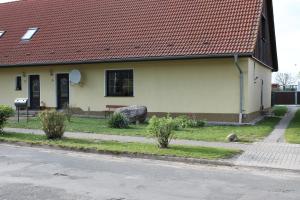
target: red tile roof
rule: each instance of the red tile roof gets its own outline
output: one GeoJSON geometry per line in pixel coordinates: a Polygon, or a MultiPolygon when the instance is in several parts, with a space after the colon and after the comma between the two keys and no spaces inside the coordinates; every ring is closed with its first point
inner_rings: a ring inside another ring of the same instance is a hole
{"type": "Polygon", "coordinates": [[[7,31],[0,40],[0,65],[19,65],[88,62],[94,62],[140,58],[187,56],[224,55],[236,53],[246,54],[254,52],[263,0],[125,0],[24,0],[22,1],[0,4],[0,30],[7,31]],[[21,38],[29,27],[38,27],[39,31],[30,42],[22,42],[21,38]]]}

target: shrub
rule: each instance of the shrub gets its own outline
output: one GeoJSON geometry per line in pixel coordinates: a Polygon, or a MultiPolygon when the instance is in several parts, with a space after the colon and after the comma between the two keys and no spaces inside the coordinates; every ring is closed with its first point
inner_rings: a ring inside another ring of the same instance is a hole
{"type": "Polygon", "coordinates": [[[285,115],[288,111],[288,110],[287,106],[275,106],[273,109],[273,111],[274,115],[280,117],[285,115]]]}
{"type": "Polygon", "coordinates": [[[183,115],[178,117],[177,117],[173,119],[174,123],[174,129],[177,130],[186,128],[190,127],[190,120],[187,116],[183,115]]]}
{"type": "Polygon", "coordinates": [[[186,116],[182,115],[184,116],[181,116],[174,118],[174,124],[175,130],[187,128],[193,128],[204,127],[206,124],[206,122],[202,120],[190,119],[186,116]]]}
{"type": "Polygon", "coordinates": [[[202,120],[193,120],[195,119],[189,121],[189,127],[194,128],[204,127],[207,123],[206,121],[202,120]]]}
{"type": "Polygon", "coordinates": [[[147,128],[150,134],[151,134],[155,137],[156,137],[158,144],[160,148],[168,148],[170,142],[173,136],[174,124],[174,120],[170,117],[157,118],[156,116],[153,116],[150,120],[147,128]]]}
{"type": "Polygon", "coordinates": [[[2,105],[0,105],[0,133],[4,132],[3,131],[4,126],[9,117],[13,116],[14,115],[14,111],[11,107],[2,105]]]}
{"type": "Polygon", "coordinates": [[[72,106],[71,108],[69,104],[65,104],[63,109],[64,115],[65,113],[66,119],[69,121],[67,122],[71,122],[72,117],[73,115],[73,111],[72,106]]]}
{"type": "Polygon", "coordinates": [[[111,118],[110,118],[108,122],[108,126],[111,128],[129,128],[129,121],[127,117],[121,113],[114,113],[111,118]]]}
{"type": "Polygon", "coordinates": [[[53,110],[51,111],[46,111],[48,110],[41,112],[39,115],[40,121],[41,119],[42,128],[46,135],[48,139],[58,139],[62,138],[63,135],[65,130],[65,124],[66,118],[65,114],[53,110]]]}

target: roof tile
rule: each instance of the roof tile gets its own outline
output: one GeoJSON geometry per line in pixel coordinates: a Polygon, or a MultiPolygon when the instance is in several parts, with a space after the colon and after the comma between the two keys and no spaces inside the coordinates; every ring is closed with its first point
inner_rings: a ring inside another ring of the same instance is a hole
{"type": "Polygon", "coordinates": [[[255,45],[260,15],[262,7],[262,0],[148,0],[72,0],[68,1],[62,0],[22,0],[20,1],[0,4],[0,30],[8,31],[0,40],[0,65],[7,65],[78,62],[101,61],[147,57],[182,56],[241,53],[253,53],[255,45]],[[28,42],[22,42],[21,37],[29,27],[38,27],[40,31],[28,42]]]}

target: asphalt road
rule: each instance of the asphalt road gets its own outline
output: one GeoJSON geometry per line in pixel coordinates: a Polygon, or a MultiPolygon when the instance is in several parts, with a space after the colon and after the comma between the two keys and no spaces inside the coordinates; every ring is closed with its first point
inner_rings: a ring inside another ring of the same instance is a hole
{"type": "Polygon", "coordinates": [[[20,147],[10,145],[0,144],[0,200],[88,200],[92,199],[103,200],[177,200],[181,199],[208,200],[248,200],[252,199],[281,200],[300,200],[300,174],[288,172],[263,171],[259,170],[203,166],[169,162],[138,159],[120,158],[111,156],[70,152],[38,148],[20,147]]]}

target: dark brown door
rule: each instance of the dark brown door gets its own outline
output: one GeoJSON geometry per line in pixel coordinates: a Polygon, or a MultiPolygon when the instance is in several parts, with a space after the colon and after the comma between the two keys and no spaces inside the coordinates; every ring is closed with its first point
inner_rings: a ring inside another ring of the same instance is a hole
{"type": "Polygon", "coordinates": [[[69,103],[69,74],[57,74],[57,107],[58,109],[62,109],[66,107],[69,103]]]}
{"type": "Polygon", "coordinates": [[[30,75],[29,78],[29,86],[30,104],[30,109],[39,109],[40,107],[40,79],[39,75],[30,75]]]}

